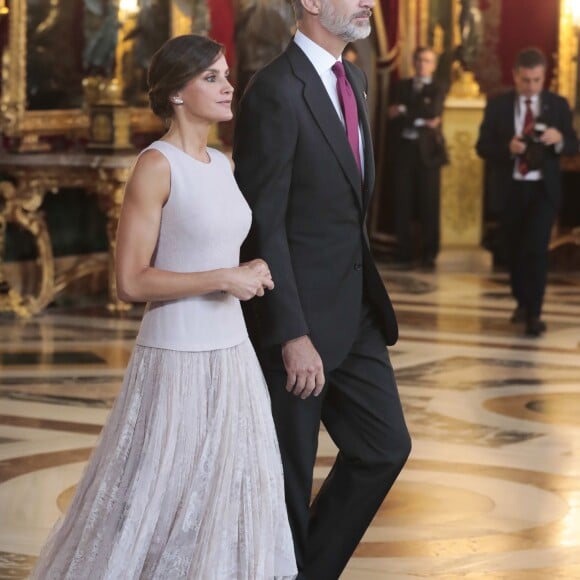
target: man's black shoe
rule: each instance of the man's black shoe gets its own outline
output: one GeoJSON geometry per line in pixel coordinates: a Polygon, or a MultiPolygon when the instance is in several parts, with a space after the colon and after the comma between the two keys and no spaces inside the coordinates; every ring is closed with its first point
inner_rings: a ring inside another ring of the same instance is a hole
{"type": "Polygon", "coordinates": [[[526,322],[525,335],[535,337],[539,336],[546,331],[547,327],[543,321],[536,317],[529,317],[526,322]]]}
{"type": "Polygon", "coordinates": [[[518,306],[514,311],[510,319],[510,322],[514,324],[522,323],[527,321],[527,313],[526,308],[522,306],[518,306]]]}

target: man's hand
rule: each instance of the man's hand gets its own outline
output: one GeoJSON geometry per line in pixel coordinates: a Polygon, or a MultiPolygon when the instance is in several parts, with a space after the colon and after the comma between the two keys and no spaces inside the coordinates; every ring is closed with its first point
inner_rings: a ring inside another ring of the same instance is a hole
{"type": "Polygon", "coordinates": [[[317,396],[322,392],[325,382],[324,371],[322,361],[317,351],[308,336],[303,336],[286,342],[282,347],[282,357],[288,377],[287,379],[286,390],[303,399],[305,399],[311,395],[317,396]]]}
{"type": "Polygon", "coordinates": [[[441,117],[438,116],[431,119],[425,120],[425,125],[431,128],[431,129],[435,129],[440,126],[441,122],[441,117]]]}
{"type": "Polygon", "coordinates": [[[509,147],[510,153],[513,155],[520,155],[524,153],[526,149],[526,144],[522,141],[520,137],[515,135],[510,142],[509,147]]]}
{"type": "Polygon", "coordinates": [[[544,144],[548,146],[555,145],[559,143],[563,140],[563,136],[561,132],[557,129],[553,127],[548,127],[540,137],[540,141],[544,144]]]}
{"type": "Polygon", "coordinates": [[[397,117],[405,113],[407,108],[403,105],[395,104],[388,106],[388,115],[389,119],[392,119],[397,117]]]}

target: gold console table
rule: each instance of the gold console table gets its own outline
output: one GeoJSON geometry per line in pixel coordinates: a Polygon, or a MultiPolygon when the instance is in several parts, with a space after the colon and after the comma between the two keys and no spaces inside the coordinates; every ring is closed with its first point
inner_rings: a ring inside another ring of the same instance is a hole
{"type": "Polygon", "coordinates": [[[132,154],[47,153],[43,154],[0,154],[0,219],[0,311],[11,311],[22,317],[29,317],[42,311],[70,282],[93,271],[96,266],[88,260],[80,262],[74,267],[59,275],[57,275],[49,230],[41,206],[47,193],[57,193],[62,188],[81,188],[97,197],[99,206],[106,216],[106,226],[108,241],[108,280],[109,308],[113,310],[126,310],[131,306],[117,299],[114,268],[115,236],[123,198],[124,186],[136,157],[132,154]],[[36,293],[24,295],[8,285],[4,275],[4,242],[7,223],[15,223],[33,236],[38,253],[37,263],[40,271],[40,281],[36,293]]]}

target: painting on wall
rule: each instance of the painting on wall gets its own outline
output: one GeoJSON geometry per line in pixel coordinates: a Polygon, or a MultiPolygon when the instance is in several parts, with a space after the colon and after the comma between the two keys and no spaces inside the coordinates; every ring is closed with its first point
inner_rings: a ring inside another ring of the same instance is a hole
{"type": "Polygon", "coordinates": [[[128,104],[136,106],[146,105],[146,71],[152,55],[170,35],[170,19],[169,0],[140,0],[137,13],[131,16],[131,21],[128,26],[119,20],[119,4],[117,0],[27,0],[26,35],[27,56],[26,63],[26,90],[27,110],[77,109],[83,105],[83,78],[90,76],[110,77],[116,74],[118,44],[123,42],[123,56],[124,98],[128,104]]]}

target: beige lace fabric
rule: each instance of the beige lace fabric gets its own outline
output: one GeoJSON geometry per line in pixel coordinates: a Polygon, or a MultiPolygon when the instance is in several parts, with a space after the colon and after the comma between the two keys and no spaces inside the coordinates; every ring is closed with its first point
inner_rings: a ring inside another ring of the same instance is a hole
{"type": "Polygon", "coordinates": [[[78,487],[69,510],[52,531],[31,578],[41,580],[180,580],[239,580],[292,579],[297,573],[290,530],[286,514],[281,463],[266,386],[251,344],[247,341],[232,348],[202,352],[184,352],[136,346],[127,370],[123,387],[78,487]]]}

